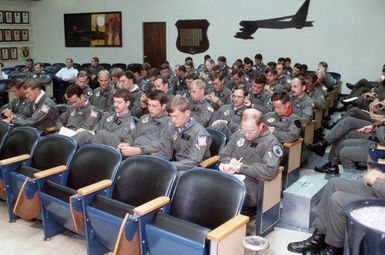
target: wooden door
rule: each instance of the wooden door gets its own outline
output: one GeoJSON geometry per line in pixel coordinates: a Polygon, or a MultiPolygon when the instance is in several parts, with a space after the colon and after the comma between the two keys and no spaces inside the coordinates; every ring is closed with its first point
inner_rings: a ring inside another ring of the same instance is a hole
{"type": "Polygon", "coordinates": [[[160,68],[161,63],[165,60],[167,56],[166,51],[166,22],[143,22],[143,50],[144,48],[143,57],[143,61],[149,63],[153,67],[160,68]]]}

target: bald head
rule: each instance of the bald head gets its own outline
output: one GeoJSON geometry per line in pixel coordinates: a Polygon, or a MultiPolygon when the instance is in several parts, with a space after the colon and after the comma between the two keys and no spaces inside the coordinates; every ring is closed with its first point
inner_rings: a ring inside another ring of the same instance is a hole
{"type": "Polygon", "coordinates": [[[241,121],[248,121],[250,120],[255,121],[255,122],[258,126],[262,121],[262,113],[254,108],[249,108],[251,109],[247,109],[243,112],[241,121]]]}

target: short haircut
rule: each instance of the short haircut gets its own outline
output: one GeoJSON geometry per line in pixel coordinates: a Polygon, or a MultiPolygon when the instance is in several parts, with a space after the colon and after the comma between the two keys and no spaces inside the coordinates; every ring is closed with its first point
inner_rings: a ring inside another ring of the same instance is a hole
{"type": "Polygon", "coordinates": [[[196,87],[196,88],[205,90],[206,88],[206,86],[205,82],[200,79],[196,79],[192,81],[189,85],[189,89],[193,88],[191,87],[196,87]]]}
{"type": "Polygon", "coordinates": [[[146,62],[142,64],[141,69],[142,70],[147,70],[147,71],[151,69],[151,65],[148,63],[146,62]]]}
{"type": "Polygon", "coordinates": [[[160,76],[160,72],[159,69],[154,67],[155,68],[151,68],[148,73],[147,76],[148,78],[152,77],[156,77],[160,76]]]}
{"type": "Polygon", "coordinates": [[[184,112],[187,110],[190,110],[190,104],[188,100],[184,97],[180,95],[176,95],[172,100],[169,105],[168,107],[168,111],[169,113],[173,113],[174,111],[178,109],[179,111],[184,112]]]}
{"type": "Polygon", "coordinates": [[[212,75],[211,80],[214,81],[215,79],[219,79],[221,82],[224,78],[224,76],[222,72],[214,72],[212,75]]]}
{"type": "Polygon", "coordinates": [[[124,72],[121,76],[125,76],[129,79],[132,79],[134,84],[135,82],[136,84],[136,79],[134,73],[132,71],[128,70],[124,72]]]}
{"type": "Polygon", "coordinates": [[[186,73],[186,67],[183,65],[179,65],[178,67],[178,71],[180,71],[186,73]]]}
{"type": "Polygon", "coordinates": [[[195,79],[193,80],[198,79],[199,76],[197,72],[191,71],[186,74],[186,79],[195,79]]]}
{"type": "Polygon", "coordinates": [[[122,76],[124,72],[123,69],[119,68],[113,68],[111,71],[111,77],[118,77],[118,78],[122,76]]]}
{"type": "Polygon", "coordinates": [[[275,67],[267,67],[265,70],[265,74],[272,73],[273,75],[277,75],[277,69],[276,71],[275,67]]]}
{"type": "Polygon", "coordinates": [[[285,62],[285,58],[283,57],[279,57],[277,61],[279,63],[284,63],[285,62]]]}
{"type": "Polygon", "coordinates": [[[254,82],[258,84],[262,84],[265,85],[266,83],[266,78],[265,74],[261,73],[259,74],[257,74],[253,79],[254,82]]]}
{"type": "Polygon", "coordinates": [[[148,99],[156,101],[159,101],[161,105],[169,103],[168,102],[168,98],[166,94],[162,91],[158,90],[153,90],[155,91],[150,92],[147,96],[148,99]]]}
{"type": "Polygon", "coordinates": [[[311,80],[313,83],[317,81],[318,78],[316,73],[310,73],[305,76],[305,80],[311,80]]]}
{"type": "Polygon", "coordinates": [[[67,97],[68,98],[73,97],[71,96],[75,95],[80,98],[83,93],[84,95],[83,89],[79,86],[74,84],[69,86],[68,86],[65,92],[65,93],[67,97]]]}
{"type": "Polygon", "coordinates": [[[66,62],[68,60],[70,60],[71,63],[73,63],[73,59],[71,58],[66,58],[66,62]]]}
{"type": "Polygon", "coordinates": [[[244,84],[239,84],[239,85],[235,87],[232,89],[232,93],[234,93],[235,90],[242,90],[244,95],[244,97],[248,96],[248,87],[244,84]]]}
{"type": "Polygon", "coordinates": [[[184,62],[186,63],[183,65],[187,66],[185,65],[192,67],[194,67],[193,61],[192,60],[188,60],[184,62]]]}
{"type": "Polygon", "coordinates": [[[232,76],[236,75],[240,78],[244,76],[244,74],[243,70],[239,69],[233,69],[231,73],[231,77],[232,76]]]}
{"type": "Polygon", "coordinates": [[[291,64],[291,58],[287,57],[285,58],[285,62],[290,62],[291,64]]]}
{"type": "Polygon", "coordinates": [[[210,64],[210,65],[214,66],[215,65],[215,61],[212,59],[210,58],[204,61],[206,62],[204,63],[209,62],[210,64]]]}
{"type": "Polygon", "coordinates": [[[77,75],[77,79],[78,78],[84,77],[89,78],[88,73],[85,71],[79,71],[77,75]]]}
{"type": "Polygon", "coordinates": [[[29,79],[25,81],[22,86],[24,90],[25,89],[29,89],[27,88],[34,89],[38,88],[41,89],[42,87],[42,86],[39,82],[34,79],[29,79]]]}
{"type": "Polygon", "coordinates": [[[43,67],[43,63],[42,62],[38,62],[34,64],[34,66],[38,66],[43,67]]]}
{"type": "Polygon", "coordinates": [[[271,61],[267,63],[267,66],[272,68],[276,68],[277,63],[273,61],[271,61]]]}
{"type": "Polygon", "coordinates": [[[207,61],[205,60],[211,59],[211,56],[207,54],[207,55],[204,56],[204,60],[207,61]]]}
{"type": "Polygon", "coordinates": [[[256,54],[254,58],[258,60],[262,60],[263,58],[262,54],[258,53],[259,54],[256,54]]]}
{"type": "Polygon", "coordinates": [[[190,58],[189,56],[185,58],[185,62],[191,61],[193,64],[193,60],[191,56],[190,58]]]}
{"type": "Polygon", "coordinates": [[[169,64],[164,63],[164,64],[161,65],[160,69],[163,70],[170,69],[170,68],[169,64]]]}
{"type": "Polygon", "coordinates": [[[253,65],[253,61],[249,58],[248,57],[244,58],[244,62],[243,60],[244,64],[250,65],[253,65]]]}
{"type": "Polygon", "coordinates": [[[328,68],[328,64],[324,61],[320,61],[322,62],[319,62],[319,66],[320,65],[326,69],[328,68]]]}
{"type": "Polygon", "coordinates": [[[250,119],[255,120],[256,124],[258,125],[262,123],[262,119],[263,115],[260,111],[254,108],[249,108],[244,111],[242,115],[241,121],[246,121],[250,119]]]}
{"type": "Polygon", "coordinates": [[[301,86],[306,86],[306,82],[303,76],[298,76],[292,79],[293,80],[298,80],[300,82],[301,86]]]}
{"type": "Polygon", "coordinates": [[[29,58],[28,57],[25,61],[25,62],[32,63],[33,66],[33,61],[34,63],[33,59],[29,58]]]}
{"type": "Polygon", "coordinates": [[[227,60],[225,56],[219,56],[217,60],[220,62],[227,62],[227,60]]]}
{"type": "Polygon", "coordinates": [[[142,65],[143,64],[135,63],[131,63],[133,64],[129,64],[127,67],[127,70],[129,70],[134,73],[140,73],[142,65]]]}
{"type": "Polygon", "coordinates": [[[127,89],[120,89],[116,90],[116,91],[113,96],[115,98],[123,98],[127,103],[127,101],[131,102],[133,101],[133,97],[127,89]]]}
{"type": "Polygon", "coordinates": [[[102,71],[99,71],[97,76],[98,76],[99,79],[100,77],[101,76],[105,76],[109,78],[110,78],[110,74],[109,71],[105,70],[100,70],[102,71]]]}
{"type": "Polygon", "coordinates": [[[302,70],[303,68],[302,64],[298,63],[297,62],[294,66],[294,68],[296,68],[302,70]]]}
{"type": "Polygon", "coordinates": [[[19,78],[14,78],[10,80],[9,84],[9,88],[13,88],[13,87],[19,90],[23,85],[25,81],[25,79],[19,78]]]}
{"type": "Polygon", "coordinates": [[[99,58],[95,56],[91,58],[96,62],[99,63],[99,58]]]}
{"type": "Polygon", "coordinates": [[[272,101],[277,101],[281,100],[283,102],[281,103],[285,103],[289,101],[290,101],[290,96],[285,92],[276,92],[278,93],[274,93],[271,97],[271,101],[274,102],[272,101]]]}

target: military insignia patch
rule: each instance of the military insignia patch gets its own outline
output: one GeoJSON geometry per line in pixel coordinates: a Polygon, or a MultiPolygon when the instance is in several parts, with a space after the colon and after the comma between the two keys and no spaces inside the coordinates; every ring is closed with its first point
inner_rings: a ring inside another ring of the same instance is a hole
{"type": "Polygon", "coordinates": [[[47,114],[50,108],[47,104],[44,104],[41,109],[42,112],[47,114]]]}
{"type": "Polygon", "coordinates": [[[274,146],[273,147],[273,153],[278,157],[284,156],[283,155],[283,151],[281,147],[276,145],[274,146]]]}
{"type": "Polygon", "coordinates": [[[100,96],[100,92],[96,92],[95,96],[98,97],[100,96]]]}
{"type": "Polygon", "coordinates": [[[148,122],[149,118],[148,116],[146,117],[142,120],[142,123],[145,124],[148,122]]]}
{"type": "Polygon", "coordinates": [[[269,118],[267,121],[267,122],[272,123],[275,121],[275,118],[269,118]]]}
{"type": "Polygon", "coordinates": [[[207,108],[209,112],[213,113],[214,111],[214,109],[210,106],[207,107],[207,108]]]}
{"type": "Polygon", "coordinates": [[[228,116],[230,114],[230,110],[226,110],[224,113],[225,116],[228,116]]]}
{"type": "Polygon", "coordinates": [[[245,139],[244,138],[240,138],[237,142],[237,146],[240,147],[242,147],[244,145],[245,141],[245,139]]]}
{"type": "Polygon", "coordinates": [[[132,131],[135,127],[135,123],[133,122],[131,122],[130,127],[130,128],[132,131]]]}
{"type": "Polygon", "coordinates": [[[107,122],[111,122],[113,120],[113,116],[109,116],[106,120],[107,122]]]}
{"type": "Polygon", "coordinates": [[[92,110],[91,111],[90,116],[94,118],[97,118],[98,117],[98,113],[92,110]]]}
{"type": "Polygon", "coordinates": [[[173,136],[173,140],[177,140],[177,132],[175,132],[173,136]]]}
{"type": "Polygon", "coordinates": [[[76,113],[75,111],[72,111],[71,114],[72,117],[74,117],[76,113]]]}

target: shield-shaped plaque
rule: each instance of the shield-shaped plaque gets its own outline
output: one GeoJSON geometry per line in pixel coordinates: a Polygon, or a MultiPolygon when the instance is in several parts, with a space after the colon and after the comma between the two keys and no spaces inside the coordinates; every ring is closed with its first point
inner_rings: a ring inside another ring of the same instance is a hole
{"type": "Polygon", "coordinates": [[[182,52],[190,54],[195,54],[205,52],[209,47],[209,43],[207,35],[207,30],[210,23],[206,20],[178,20],[175,24],[178,30],[178,35],[176,45],[177,49],[182,52]]]}

